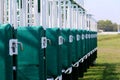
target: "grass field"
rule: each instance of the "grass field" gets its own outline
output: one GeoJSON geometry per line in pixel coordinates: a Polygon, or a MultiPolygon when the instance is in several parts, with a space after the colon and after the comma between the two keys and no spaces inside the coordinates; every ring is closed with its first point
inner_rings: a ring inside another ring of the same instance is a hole
{"type": "Polygon", "coordinates": [[[120,80],[120,35],[99,35],[98,38],[98,57],[96,63],[97,64],[93,67],[90,67],[90,70],[89,68],[87,74],[86,72],[84,78],[82,79],[78,79],[81,80],[120,80]]]}

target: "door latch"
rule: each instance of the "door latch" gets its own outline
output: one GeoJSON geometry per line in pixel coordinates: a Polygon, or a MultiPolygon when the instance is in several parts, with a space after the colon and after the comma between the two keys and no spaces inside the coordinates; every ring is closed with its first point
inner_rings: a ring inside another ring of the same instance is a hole
{"type": "Polygon", "coordinates": [[[17,42],[19,41],[16,39],[10,39],[9,42],[9,53],[11,56],[19,54],[18,53],[18,45],[20,45],[21,52],[23,50],[23,46],[21,42],[17,42]]]}
{"type": "Polygon", "coordinates": [[[42,37],[41,40],[41,47],[42,49],[47,47],[47,38],[46,37],[42,37]]]}

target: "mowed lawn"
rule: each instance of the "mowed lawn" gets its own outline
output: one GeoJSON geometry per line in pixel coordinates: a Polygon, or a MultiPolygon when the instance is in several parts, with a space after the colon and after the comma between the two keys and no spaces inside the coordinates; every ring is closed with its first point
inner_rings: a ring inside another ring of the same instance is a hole
{"type": "Polygon", "coordinates": [[[97,64],[93,67],[90,67],[90,70],[89,68],[87,74],[86,72],[84,78],[82,79],[78,79],[81,80],[120,80],[120,35],[99,35],[98,38],[98,57],[96,63],[97,64]]]}

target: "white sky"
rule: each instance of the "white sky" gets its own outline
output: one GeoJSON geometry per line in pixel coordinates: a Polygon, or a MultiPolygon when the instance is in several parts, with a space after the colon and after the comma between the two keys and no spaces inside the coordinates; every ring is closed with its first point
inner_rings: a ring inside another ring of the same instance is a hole
{"type": "Polygon", "coordinates": [[[85,0],[85,8],[87,9],[88,13],[93,14],[96,20],[106,20],[107,19],[112,21],[113,22],[120,24],[120,0],[85,0]]]}

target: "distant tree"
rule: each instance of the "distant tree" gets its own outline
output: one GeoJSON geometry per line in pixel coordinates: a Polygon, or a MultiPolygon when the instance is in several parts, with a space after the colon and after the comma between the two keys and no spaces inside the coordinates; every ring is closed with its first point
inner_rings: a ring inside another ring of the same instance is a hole
{"type": "Polygon", "coordinates": [[[118,27],[117,29],[118,25],[119,24],[113,23],[113,24],[113,31],[117,31],[118,27]]]}
{"type": "Polygon", "coordinates": [[[98,23],[98,29],[101,29],[105,31],[117,31],[117,24],[116,23],[112,23],[112,21],[108,20],[99,20],[98,23]]]}

